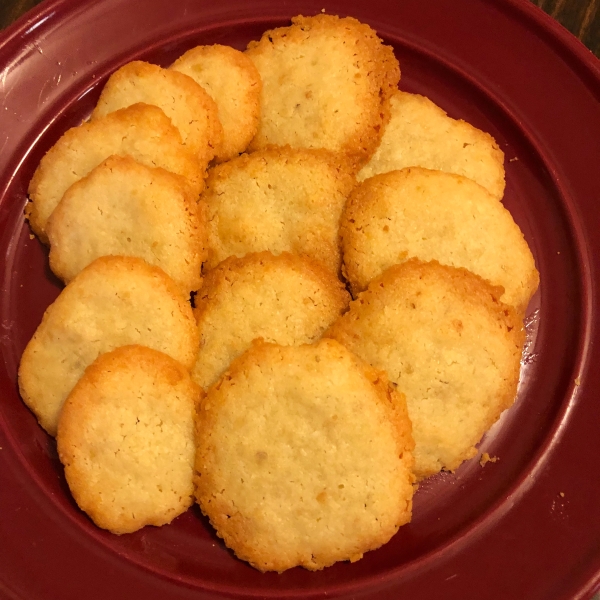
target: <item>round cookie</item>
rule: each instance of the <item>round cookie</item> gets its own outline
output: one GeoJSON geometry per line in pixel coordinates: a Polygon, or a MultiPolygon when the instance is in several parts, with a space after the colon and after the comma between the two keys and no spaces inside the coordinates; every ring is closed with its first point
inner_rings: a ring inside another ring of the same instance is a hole
{"type": "Polygon", "coordinates": [[[455,470],[462,462],[476,454],[475,446],[501,413],[513,403],[518,385],[521,355],[525,337],[523,324],[514,309],[498,300],[501,291],[465,269],[443,266],[436,262],[425,263],[414,259],[387,270],[350,304],[350,310],[337,321],[325,335],[336,339],[376,368],[385,370],[390,378],[406,396],[415,442],[415,473],[420,479],[442,470],[455,470]]]}
{"type": "Polygon", "coordinates": [[[492,136],[461,120],[452,119],[439,107],[424,96],[397,91],[390,100],[391,117],[378,147],[368,163],[358,172],[357,179],[361,181],[380,173],[416,166],[458,174],[472,179],[484,187],[496,198],[502,198],[505,186],[504,169],[504,155],[492,136]]]}
{"type": "Polygon", "coordinates": [[[64,401],[87,367],[101,354],[125,345],[140,344],[168,354],[189,369],[193,366],[198,349],[198,333],[191,307],[174,282],[159,268],[150,266],[141,259],[130,257],[101,257],[85,268],[61,293],[45,313],[43,319],[22,355],[19,370],[19,387],[22,399],[35,414],[43,428],[51,435],[55,435],[60,411],[64,401]]]}
{"type": "Polygon", "coordinates": [[[385,46],[370,27],[350,17],[343,18],[321,14],[313,17],[298,16],[292,19],[292,25],[264,32],[260,41],[250,43],[246,52],[258,69],[263,83],[261,102],[261,118],[257,134],[249,148],[255,150],[271,145],[287,145],[300,148],[323,148],[346,154],[357,168],[367,161],[376,148],[389,116],[389,98],[396,88],[400,77],[399,65],[390,46],[385,46]]]}
{"type": "Polygon", "coordinates": [[[203,212],[197,210],[197,199],[182,178],[159,168],[149,168],[128,157],[111,157],[69,188],[47,222],[47,233],[51,247],[49,256],[51,268],[56,275],[67,283],[96,258],[107,255],[136,256],[164,270],[179,286],[184,296],[200,288],[202,280],[200,273],[205,252],[206,228],[203,212]]]}
{"type": "Polygon", "coordinates": [[[538,287],[539,277],[532,254],[519,228],[506,208],[482,186],[462,176],[415,167],[378,175],[364,181],[350,195],[342,217],[340,229],[345,274],[355,295],[366,288],[369,282],[391,266],[411,258],[418,258],[424,261],[436,260],[443,264],[465,268],[505,290],[500,300],[524,312],[531,297],[538,287]]]}
{"type": "Polygon", "coordinates": [[[58,452],[69,487],[79,507],[89,515],[96,525],[117,534],[131,533],[147,525],[163,526],[185,511],[193,502],[193,468],[195,452],[194,427],[195,404],[201,397],[201,390],[194,384],[185,368],[169,356],[142,346],[126,346],[100,356],[89,366],[66,400],[59,421],[57,437],[58,452]]]}
{"type": "Polygon", "coordinates": [[[347,307],[350,298],[343,285],[334,275],[317,262],[304,257],[284,253],[276,257],[267,251],[238,258],[229,258],[207,274],[202,288],[196,297],[196,315],[200,338],[200,349],[192,375],[198,384],[206,388],[217,380],[232,361],[248,349],[254,339],[261,338],[265,341],[285,345],[296,345],[314,342],[347,307]]]}
{"type": "Polygon", "coordinates": [[[201,168],[197,159],[182,143],[180,134],[160,108],[146,104],[139,103],[120,110],[93,121],[68,130],[42,159],[30,183],[28,192],[31,200],[26,209],[32,229],[42,241],[47,242],[45,230],[46,222],[68,188],[109,157],[113,155],[130,156],[140,163],[150,167],[161,167],[186,178],[195,194],[199,195],[204,185],[205,165],[201,168]]]}
{"type": "Polygon", "coordinates": [[[340,270],[341,256],[338,237],[340,217],[347,197],[355,183],[350,167],[339,160],[335,155],[324,150],[293,149],[286,147],[265,150],[241,156],[216,167],[209,172],[206,189],[200,199],[206,204],[208,227],[208,268],[212,268],[229,256],[241,257],[251,252],[269,251],[275,254],[287,252],[307,255],[321,262],[337,274],[340,270]]]}
{"type": "Polygon", "coordinates": [[[298,565],[314,571],[342,560],[355,561],[388,541],[412,517],[412,436],[404,398],[389,386],[385,374],[369,367],[332,339],[311,345],[285,347],[259,342],[235,361],[219,382],[209,389],[197,412],[196,492],[198,503],[220,535],[237,556],[261,571],[283,571],[298,565]]]}
{"type": "Polygon", "coordinates": [[[212,98],[191,78],[183,74],[141,61],[134,61],[125,65],[112,74],[101,93],[98,103],[92,114],[92,119],[98,118],[124,107],[140,102],[155,105],[163,110],[180,132],[184,143],[188,149],[198,157],[201,167],[206,167],[222,144],[223,132],[218,116],[218,109],[212,98]]]}
{"type": "Polygon", "coordinates": [[[218,105],[218,116],[223,128],[223,142],[215,157],[218,162],[227,161],[245,150],[257,131],[260,114],[260,100],[262,85],[259,73],[250,59],[241,52],[231,47],[216,44],[208,46],[199,46],[189,50],[169,68],[186,74],[203,87],[218,105]]]}

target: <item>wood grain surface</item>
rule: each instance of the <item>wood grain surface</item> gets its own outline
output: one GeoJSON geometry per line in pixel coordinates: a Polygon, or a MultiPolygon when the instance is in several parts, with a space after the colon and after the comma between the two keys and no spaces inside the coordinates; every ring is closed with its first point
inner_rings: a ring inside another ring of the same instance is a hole
{"type": "MultiPolygon", "coordinates": [[[[600,59],[600,0],[530,0],[554,18],[579,39],[600,59]]],[[[0,0],[0,29],[6,27],[27,11],[37,5],[42,0],[0,0]]]]}
{"type": "Polygon", "coordinates": [[[32,8],[41,2],[41,0],[0,0],[0,28],[5,28],[28,10],[32,8]]]}
{"type": "Polygon", "coordinates": [[[600,0],[533,0],[533,3],[542,9],[560,23],[587,46],[596,56],[600,57],[600,0]]]}

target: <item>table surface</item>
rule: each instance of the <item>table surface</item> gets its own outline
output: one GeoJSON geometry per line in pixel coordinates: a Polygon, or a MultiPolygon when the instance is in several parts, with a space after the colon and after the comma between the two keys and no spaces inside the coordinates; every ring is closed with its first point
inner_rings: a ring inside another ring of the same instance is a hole
{"type": "MultiPolygon", "coordinates": [[[[530,0],[554,18],[587,46],[600,59],[600,0],[530,0]]],[[[41,0],[0,0],[0,30],[14,21],[28,10],[40,3],[41,0]]]]}
{"type": "MultiPolygon", "coordinates": [[[[600,0],[529,0],[554,18],[577,38],[600,59],[600,0]]],[[[26,12],[41,2],[41,0],[0,0],[0,29],[5,28],[26,12]]],[[[600,600],[600,593],[597,593],[592,600],[600,600]]]]}

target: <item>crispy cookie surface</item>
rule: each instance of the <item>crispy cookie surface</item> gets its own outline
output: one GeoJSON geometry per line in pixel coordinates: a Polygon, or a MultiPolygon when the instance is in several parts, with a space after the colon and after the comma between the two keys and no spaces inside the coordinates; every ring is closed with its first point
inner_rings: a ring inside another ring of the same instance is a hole
{"type": "Polygon", "coordinates": [[[343,285],[332,273],[314,260],[286,253],[274,257],[269,251],[238,258],[229,258],[207,274],[202,288],[196,297],[196,315],[200,337],[200,350],[192,374],[195,381],[205,388],[214,383],[231,362],[249,348],[254,339],[261,338],[265,341],[286,345],[306,344],[316,341],[347,306],[350,298],[343,285]]]}
{"type": "Polygon", "coordinates": [[[149,168],[128,157],[111,157],[69,188],[47,222],[47,234],[51,245],[49,258],[52,271],[67,283],[96,258],[109,255],[136,256],[164,270],[179,286],[184,296],[200,288],[202,280],[200,273],[205,254],[206,228],[203,212],[197,210],[197,199],[183,178],[159,168],[149,168]]]}
{"type": "Polygon", "coordinates": [[[24,351],[19,368],[19,385],[21,396],[47,432],[54,436],[63,402],[85,370],[99,355],[124,345],[137,344],[147,346],[168,354],[188,368],[192,368],[198,349],[198,333],[191,307],[174,282],[159,268],[150,266],[141,259],[130,257],[101,257],[85,268],[61,293],[45,312],[42,322],[24,351]]]}
{"type": "Polygon", "coordinates": [[[193,468],[195,452],[194,429],[195,406],[202,393],[183,366],[166,354],[141,346],[125,346],[100,356],[87,369],[66,400],[59,421],[57,437],[58,451],[70,489],[80,508],[87,513],[98,526],[117,534],[130,533],[148,525],[164,525],[185,511],[193,502],[193,468]]]}
{"type": "Polygon", "coordinates": [[[480,185],[462,176],[415,167],[378,175],[366,180],[352,191],[345,208],[340,228],[345,272],[354,295],[366,288],[369,282],[390,267],[411,258],[418,258],[424,261],[435,260],[454,267],[464,267],[505,290],[500,300],[524,312],[531,297],[538,287],[539,277],[532,254],[519,228],[503,205],[480,185]]]}
{"type": "Polygon", "coordinates": [[[188,75],[204,88],[217,104],[219,119],[223,127],[223,141],[216,155],[217,161],[222,162],[231,159],[245,150],[257,131],[260,114],[260,101],[262,85],[260,75],[251,60],[243,53],[231,47],[216,44],[208,46],[199,46],[191,49],[178,59],[170,68],[188,75]]]}
{"type": "Polygon", "coordinates": [[[238,157],[211,170],[201,201],[206,204],[208,227],[208,268],[212,268],[229,256],[242,256],[251,252],[269,251],[275,254],[287,252],[307,255],[321,262],[336,273],[340,270],[341,256],[338,237],[340,216],[347,197],[356,182],[348,165],[333,154],[324,150],[293,149],[286,147],[269,149],[238,157]]]}
{"type": "Polygon", "coordinates": [[[197,413],[198,446],[196,460],[197,499],[203,512],[236,555],[262,571],[281,571],[298,565],[316,571],[341,560],[359,560],[365,552],[385,544],[412,516],[412,438],[404,398],[390,387],[384,374],[369,367],[333,340],[322,340],[319,344],[288,347],[258,343],[237,359],[217,384],[210,388],[197,413]]]}
{"type": "Polygon", "coordinates": [[[215,102],[193,79],[183,74],[141,61],[135,61],[125,65],[112,74],[102,92],[97,105],[92,114],[92,119],[98,118],[124,107],[140,102],[155,105],[162,109],[178,129],[187,148],[198,157],[201,168],[205,168],[212,159],[222,143],[223,132],[215,102]]]}
{"type": "Polygon", "coordinates": [[[482,131],[463,121],[452,119],[439,107],[424,96],[398,91],[390,98],[391,117],[378,147],[370,160],[357,175],[359,182],[377,174],[412,166],[416,166],[458,174],[470,178],[484,187],[493,195],[500,199],[503,195],[505,186],[504,169],[504,155],[491,135],[482,131]]]}
{"type": "Polygon", "coordinates": [[[325,148],[335,152],[345,153],[357,167],[365,163],[374,151],[389,117],[389,97],[396,89],[400,76],[399,66],[391,47],[385,46],[369,26],[349,17],[344,18],[328,15],[319,15],[312,17],[299,16],[292,19],[292,25],[265,32],[260,41],[250,43],[246,52],[256,66],[263,82],[259,131],[249,147],[254,150],[273,144],[307,148],[325,148]]]}
{"type": "Polygon", "coordinates": [[[180,134],[162,110],[155,106],[139,103],[116,111],[104,117],[68,130],[47,153],[36,170],[29,186],[30,203],[27,208],[28,217],[33,230],[43,241],[47,241],[45,230],[46,222],[68,188],[109,157],[113,155],[130,156],[139,162],[150,167],[159,167],[182,176],[188,180],[195,194],[199,194],[203,190],[205,170],[200,168],[198,160],[182,143],[180,134]]]}
{"type": "Polygon", "coordinates": [[[335,338],[375,368],[385,370],[390,378],[406,396],[415,442],[415,474],[422,479],[443,469],[455,470],[462,462],[476,454],[475,446],[501,413],[513,403],[519,378],[520,362],[525,336],[522,322],[514,309],[498,301],[501,291],[466,270],[441,265],[436,262],[426,263],[413,259],[387,270],[350,304],[350,310],[337,321],[325,335],[335,338]]]}

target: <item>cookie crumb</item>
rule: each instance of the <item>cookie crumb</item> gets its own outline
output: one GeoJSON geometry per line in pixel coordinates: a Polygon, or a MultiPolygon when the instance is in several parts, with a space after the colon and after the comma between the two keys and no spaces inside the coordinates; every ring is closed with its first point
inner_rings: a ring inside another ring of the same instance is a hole
{"type": "Polygon", "coordinates": [[[499,457],[493,456],[495,457],[490,457],[489,453],[485,452],[481,455],[480,462],[481,467],[483,467],[489,462],[496,463],[499,459],[499,457]]]}

